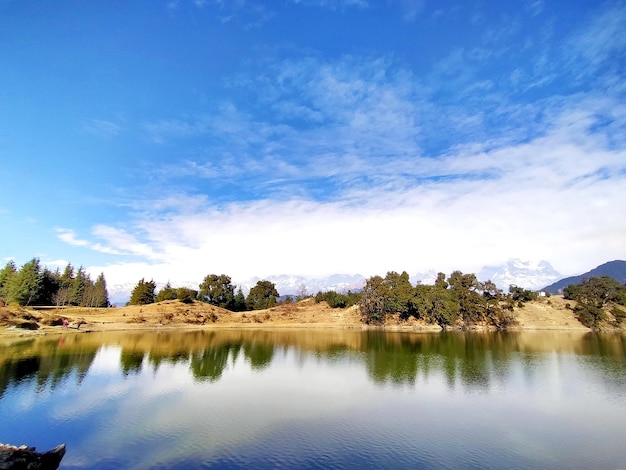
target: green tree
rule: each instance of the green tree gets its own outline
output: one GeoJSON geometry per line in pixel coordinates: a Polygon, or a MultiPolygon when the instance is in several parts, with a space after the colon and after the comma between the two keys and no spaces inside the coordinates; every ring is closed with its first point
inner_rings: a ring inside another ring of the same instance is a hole
{"type": "Polygon", "coordinates": [[[33,258],[32,260],[23,265],[21,269],[15,275],[11,277],[8,287],[7,296],[9,302],[15,302],[22,306],[30,305],[37,299],[40,294],[42,284],[42,280],[40,274],[40,262],[38,258],[33,258]]]}
{"type": "Polygon", "coordinates": [[[189,288],[183,287],[179,287],[181,288],[176,289],[177,293],[177,299],[185,303],[193,303],[197,299],[198,295],[198,291],[189,288]]]}
{"type": "Polygon", "coordinates": [[[77,272],[75,277],[72,282],[71,289],[70,299],[69,303],[72,305],[77,306],[85,305],[84,299],[85,293],[87,286],[91,281],[85,271],[82,265],[77,272]]]}
{"type": "Polygon", "coordinates": [[[16,276],[18,271],[14,261],[10,260],[0,272],[0,298],[8,302],[8,290],[14,276],[16,276]]]}
{"type": "Polygon", "coordinates": [[[576,292],[575,299],[578,304],[575,310],[580,321],[585,325],[592,328],[597,328],[606,317],[604,310],[608,306],[619,302],[623,287],[619,282],[612,278],[607,276],[593,277],[583,279],[582,283],[578,285],[576,292]]]}
{"type": "Polygon", "coordinates": [[[241,286],[239,286],[235,295],[234,300],[232,311],[243,311],[247,310],[246,301],[245,297],[242,290],[241,286]]]}
{"type": "Polygon", "coordinates": [[[155,299],[155,293],[156,285],[153,280],[146,282],[144,278],[142,278],[135,287],[131,293],[131,297],[129,303],[131,305],[144,305],[154,303],[155,299]]]}
{"type": "Polygon", "coordinates": [[[513,301],[518,302],[528,302],[537,299],[537,294],[530,290],[519,287],[514,285],[509,285],[509,292],[511,295],[513,301]]]}
{"type": "Polygon", "coordinates": [[[218,275],[214,274],[210,274],[205,277],[203,281],[199,286],[199,295],[202,300],[216,306],[231,309],[233,308],[234,300],[234,288],[230,277],[224,274],[218,275]]]}
{"type": "Polygon", "coordinates": [[[426,320],[437,324],[444,330],[454,325],[459,315],[459,304],[452,290],[448,289],[448,284],[445,280],[445,274],[439,273],[434,286],[418,286],[417,290],[418,305],[420,305],[420,312],[425,311],[422,315],[426,320]]]}
{"type": "Polygon", "coordinates": [[[367,279],[360,299],[359,306],[362,319],[368,324],[383,324],[386,318],[385,301],[387,290],[382,276],[373,276],[367,279]]]}
{"type": "Polygon", "coordinates": [[[253,287],[252,287],[246,299],[246,305],[249,310],[258,310],[270,308],[274,306],[279,295],[279,294],[275,287],[275,284],[267,280],[261,280],[253,287]]]}
{"type": "Polygon", "coordinates": [[[412,315],[417,316],[417,309],[415,303],[415,291],[410,282],[408,273],[405,271],[399,275],[395,270],[387,273],[383,281],[385,288],[386,297],[384,302],[386,313],[399,313],[401,317],[405,319],[412,315]]]}
{"type": "Polygon", "coordinates": [[[109,307],[109,300],[107,287],[105,278],[103,273],[101,272],[96,281],[94,285],[95,296],[94,301],[94,307],[103,308],[109,307]]]}
{"type": "Polygon", "coordinates": [[[33,304],[50,306],[54,304],[54,300],[60,287],[60,278],[59,273],[51,271],[45,267],[40,273],[40,289],[36,299],[34,299],[33,304]]]}
{"type": "Polygon", "coordinates": [[[72,288],[75,277],[75,272],[73,266],[69,262],[60,276],[60,286],[53,300],[57,306],[62,306],[67,305],[70,303],[72,296],[72,288]]]}
{"type": "Polygon", "coordinates": [[[173,300],[177,299],[177,289],[171,287],[169,280],[166,285],[159,291],[155,298],[155,302],[160,302],[168,300],[173,300]]]}
{"type": "Polygon", "coordinates": [[[459,309],[459,314],[464,321],[470,324],[480,322],[485,320],[485,300],[478,292],[481,286],[474,274],[465,274],[457,270],[452,273],[448,279],[451,290],[458,303],[459,309]]]}

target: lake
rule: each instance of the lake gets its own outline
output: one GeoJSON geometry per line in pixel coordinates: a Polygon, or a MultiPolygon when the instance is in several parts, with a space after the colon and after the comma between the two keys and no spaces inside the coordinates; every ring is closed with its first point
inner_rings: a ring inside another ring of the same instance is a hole
{"type": "Polygon", "coordinates": [[[626,468],[626,339],[623,335],[577,332],[419,333],[349,330],[219,330],[82,333],[37,338],[0,340],[0,442],[35,446],[41,451],[66,442],[68,450],[60,468],[70,469],[403,468],[473,468],[516,469],[626,468]]]}

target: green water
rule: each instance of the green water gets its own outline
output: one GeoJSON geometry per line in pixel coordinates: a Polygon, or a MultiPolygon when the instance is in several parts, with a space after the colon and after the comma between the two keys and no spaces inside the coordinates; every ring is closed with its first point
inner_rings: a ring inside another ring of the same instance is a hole
{"type": "Polygon", "coordinates": [[[626,340],[624,336],[558,332],[413,334],[344,330],[206,330],[186,332],[87,333],[0,342],[0,442],[31,445],[43,450],[66,442],[68,450],[60,468],[144,469],[239,468],[626,468],[626,340]]]}

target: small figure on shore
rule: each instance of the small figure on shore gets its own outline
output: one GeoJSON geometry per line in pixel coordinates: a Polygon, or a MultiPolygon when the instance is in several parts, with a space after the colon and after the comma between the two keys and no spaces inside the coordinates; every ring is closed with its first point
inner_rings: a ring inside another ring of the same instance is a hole
{"type": "Polygon", "coordinates": [[[69,323],[67,319],[63,319],[63,328],[68,328],[69,324],[69,323]]]}

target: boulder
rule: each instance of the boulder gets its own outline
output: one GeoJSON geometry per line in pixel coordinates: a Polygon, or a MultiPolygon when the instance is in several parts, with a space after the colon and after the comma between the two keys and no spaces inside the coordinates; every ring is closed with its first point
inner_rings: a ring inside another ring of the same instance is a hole
{"type": "Polygon", "coordinates": [[[62,444],[49,451],[41,453],[37,452],[34,447],[5,445],[0,443],[0,470],[56,470],[59,466],[62,459],[65,454],[66,448],[65,444],[62,444]]]}

